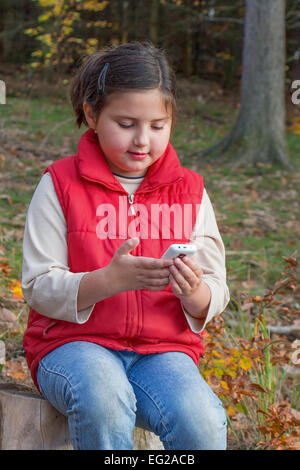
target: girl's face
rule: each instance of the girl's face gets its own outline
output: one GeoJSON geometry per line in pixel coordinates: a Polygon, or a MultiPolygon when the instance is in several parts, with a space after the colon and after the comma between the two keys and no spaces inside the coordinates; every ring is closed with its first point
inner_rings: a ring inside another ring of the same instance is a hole
{"type": "Polygon", "coordinates": [[[97,122],[94,117],[91,106],[86,103],[83,104],[86,119],[90,127],[96,130],[100,144],[111,170],[119,175],[136,177],[145,175],[149,166],[153,164],[164,152],[169,141],[172,121],[172,108],[170,104],[166,109],[163,93],[156,89],[144,91],[135,91],[123,93],[115,93],[108,97],[108,101],[99,116],[97,122]]]}

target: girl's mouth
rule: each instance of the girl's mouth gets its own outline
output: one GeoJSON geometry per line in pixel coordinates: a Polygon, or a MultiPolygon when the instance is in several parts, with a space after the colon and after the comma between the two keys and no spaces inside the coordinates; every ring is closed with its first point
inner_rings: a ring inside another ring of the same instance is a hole
{"type": "Polygon", "coordinates": [[[139,153],[128,151],[128,152],[133,159],[138,160],[142,160],[146,158],[148,154],[146,153],[139,153]]]}

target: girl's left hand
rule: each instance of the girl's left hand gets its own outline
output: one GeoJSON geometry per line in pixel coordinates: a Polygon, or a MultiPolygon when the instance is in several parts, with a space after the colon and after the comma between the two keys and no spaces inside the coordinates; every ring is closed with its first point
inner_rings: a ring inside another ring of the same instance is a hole
{"type": "Polygon", "coordinates": [[[182,300],[191,296],[198,290],[202,282],[203,271],[189,256],[185,255],[182,259],[178,257],[174,259],[174,264],[169,267],[170,273],[170,282],[174,295],[182,300]]]}

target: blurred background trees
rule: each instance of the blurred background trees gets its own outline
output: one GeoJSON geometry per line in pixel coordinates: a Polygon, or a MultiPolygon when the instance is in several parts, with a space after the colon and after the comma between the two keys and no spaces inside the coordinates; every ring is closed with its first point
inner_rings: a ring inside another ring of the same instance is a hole
{"type": "Polygon", "coordinates": [[[241,154],[244,162],[273,161],[289,167],[289,162],[285,146],[283,129],[285,120],[284,98],[290,95],[292,81],[300,78],[300,0],[234,0],[230,2],[222,0],[49,0],[0,0],[0,74],[10,66],[31,76],[39,76],[50,81],[57,81],[59,77],[68,77],[78,65],[81,57],[109,44],[117,44],[128,41],[151,40],[156,46],[163,47],[167,52],[178,76],[191,82],[201,79],[216,82],[224,91],[241,90],[241,111],[238,121],[228,136],[212,150],[223,156],[225,150],[233,159],[240,160],[241,154]],[[248,140],[262,142],[249,152],[248,140]],[[263,138],[260,132],[266,121],[270,120],[263,138]],[[271,110],[266,116],[266,100],[271,110]],[[243,145],[238,144],[243,139],[243,145]]]}
{"type": "MultiPolygon", "coordinates": [[[[224,87],[235,87],[239,82],[241,75],[243,31],[244,26],[245,0],[234,0],[230,2],[223,0],[111,0],[104,1],[91,0],[0,0],[0,59],[2,64],[10,63],[48,69],[48,74],[57,76],[57,72],[69,72],[83,53],[89,53],[110,43],[120,43],[125,41],[150,39],[156,45],[166,48],[172,60],[177,72],[188,78],[197,77],[216,80],[224,87]]],[[[300,0],[287,0],[286,5],[287,57],[286,63],[288,75],[299,65],[300,51],[300,0]]]]}

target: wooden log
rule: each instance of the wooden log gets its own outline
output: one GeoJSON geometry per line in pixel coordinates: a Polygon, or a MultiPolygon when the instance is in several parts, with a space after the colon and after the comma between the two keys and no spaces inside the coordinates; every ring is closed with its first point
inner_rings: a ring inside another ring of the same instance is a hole
{"type": "MultiPolygon", "coordinates": [[[[68,429],[67,418],[59,413],[51,404],[40,395],[28,387],[23,385],[8,383],[0,384],[0,450],[73,450],[68,429]]],[[[134,450],[163,450],[163,446],[158,436],[135,426],[133,437],[134,450]]]]}

